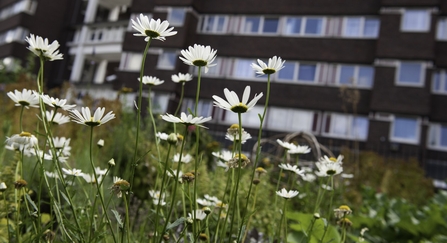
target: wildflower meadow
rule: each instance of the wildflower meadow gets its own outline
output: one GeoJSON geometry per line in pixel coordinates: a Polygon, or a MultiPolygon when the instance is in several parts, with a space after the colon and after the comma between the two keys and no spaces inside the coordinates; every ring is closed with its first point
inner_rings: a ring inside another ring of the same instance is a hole
{"type": "Polygon", "coordinates": [[[131,110],[123,108],[121,97],[128,92],[123,90],[115,101],[85,99],[81,105],[75,103],[69,89],[54,91],[45,89],[45,64],[63,59],[58,42],[31,34],[25,38],[29,49],[39,61],[37,74],[21,74],[16,81],[8,84],[2,103],[2,133],[6,138],[0,153],[0,242],[213,242],[304,242],[308,243],[351,242],[447,242],[447,194],[441,191],[435,194],[429,182],[418,168],[410,163],[394,163],[392,169],[380,161],[382,157],[372,154],[361,154],[362,170],[347,162],[353,160],[352,153],[336,154],[318,143],[313,135],[300,132],[293,137],[263,138],[263,127],[270,98],[270,77],[284,67],[285,60],[277,56],[270,57],[266,63],[259,59],[251,65],[252,71],[266,80],[265,92],[253,94],[250,85],[241,90],[233,90],[229,87],[212,96],[215,108],[227,110],[237,116],[239,122],[229,127],[224,139],[231,142],[231,146],[222,146],[213,139],[206,124],[213,118],[200,115],[198,106],[201,89],[201,75],[214,67],[218,51],[214,47],[196,44],[181,51],[180,61],[198,72],[172,74],[172,81],[182,86],[180,101],[174,113],[154,114],[151,99],[143,100],[144,92],[150,95],[153,86],[163,85],[164,81],[145,73],[145,60],[152,41],[169,41],[170,36],[177,34],[167,21],[153,20],[142,14],[131,23],[136,35],[146,42],[138,81],[139,88],[131,110]],[[250,134],[244,127],[244,114],[251,112],[257,103],[263,103],[265,109],[259,115],[259,129],[257,134],[250,134]],[[382,180],[382,172],[392,170],[396,178],[410,178],[408,190],[397,190],[393,198],[392,179],[382,180]],[[190,82],[198,83],[194,107],[182,107],[183,89],[190,82]],[[408,198],[398,196],[409,191],[408,198]],[[382,193],[377,188],[387,188],[382,193]]]}

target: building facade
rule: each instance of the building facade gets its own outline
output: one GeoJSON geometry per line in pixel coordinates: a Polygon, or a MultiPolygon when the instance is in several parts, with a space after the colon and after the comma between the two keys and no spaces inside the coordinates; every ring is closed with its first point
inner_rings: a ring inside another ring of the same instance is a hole
{"type": "MultiPolygon", "coordinates": [[[[239,93],[249,84],[255,93],[266,92],[266,77],[257,77],[249,65],[259,59],[266,61],[274,55],[286,60],[285,68],[272,77],[270,102],[264,129],[265,136],[300,131],[312,132],[324,144],[336,151],[344,144],[358,142],[360,149],[376,151],[387,156],[418,158],[430,177],[440,180],[447,179],[447,66],[447,1],[443,0],[316,0],[312,1],[296,0],[269,1],[265,0],[224,1],[210,0],[97,0],[64,3],[78,11],[66,11],[65,26],[57,26],[60,36],[44,35],[48,32],[35,33],[53,39],[65,36],[66,56],[64,78],[82,88],[86,83],[100,95],[108,87],[112,90],[119,90],[124,87],[137,89],[140,66],[145,43],[142,38],[133,36],[130,20],[142,13],[155,19],[168,20],[178,33],[164,41],[153,41],[146,60],[145,74],[157,77],[166,81],[163,85],[154,87],[151,96],[157,106],[157,112],[172,112],[178,105],[181,87],[171,81],[171,74],[197,72],[179,60],[180,51],[194,44],[208,45],[217,50],[216,66],[203,75],[199,107],[201,116],[212,116],[213,120],[207,125],[213,130],[223,131],[238,120],[234,115],[213,107],[211,95],[222,96],[224,87],[239,93]]],[[[261,112],[264,99],[260,99],[259,106],[244,116],[244,126],[249,131],[258,127],[257,113],[261,112]]],[[[196,82],[188,82],[185,87],[185,99],[182,105],[184,110],[192,105],[196,90],[196,82]]],[[[5,57],[5,47],[16,43],[2,44],[0,34],[0,58],[5,57]]],[[[3,1],[0,6],[2,11],[17,1],[3,1]]],[[[0,18],[2,23],[16,17],[0,18]]],[[[37,11],[42,1],[21,1],[22,2],[37,2],[37,11]]],[[[2,24],[0,33],[7,31],[7,27],[2,24]]]]}

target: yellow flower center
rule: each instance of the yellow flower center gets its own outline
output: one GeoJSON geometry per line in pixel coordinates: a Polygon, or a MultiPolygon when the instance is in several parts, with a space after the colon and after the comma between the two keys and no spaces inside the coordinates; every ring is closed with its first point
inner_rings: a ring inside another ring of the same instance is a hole
{"type": "Polygon", "coordinates": [[[30,137],[33,135],[31,133],[27,132],[22,132],[18,135],[21,137],[30,137]]]}
{"type": "Polygon", "coordinates": [[[207,65],[207,61],[203,60],[198,59],[200,60],[195,60],[192,62],[194,66],[198,66],[200,67],[205,66],[207,65]]]}
{"type": "Polygon", "coordinates": [[[267,68],[265,69],[263,69],[264,74],[272,74],[276,72],[276,70],[275,69],[267,68]]]}
{"type": "Polygon", "coordinates": [[[231,107],[230,110],[236,113],[245,113],[248,109],[248,108],[245,104],[241,103],[238,103],[240,104],[231,107]]]}
{"type": "Polygon", "coordinates": [[[239,125],[237,124],[232,124],[230,127],[230,129],[239,129],[239,125]]]}
{"type": "Polygon", "coordinates": [[[150,37],[155,38],[159,37],[160,35],[159,33],[152,30],[145,30],[145,34],[150,37]]]}
{"type": "Polygon", "coordinates": [[[348,207],[350,206],[345,205],[341,205],[339,208],[341,210],[350,211],[352,210],[348,207]]]}
{"type": "Polygon", "coordinates": [[[337,159],[334,157],[330,157],[329,160],[333,162],[337,162],[337,159]]]}
{"type": "Polygon", "coordinates": [[[28,106],[31,104],[29,102],[22,100],[17,102],[19,103],[19,104],[23,106],[28,106]]]}
{"type": "Polygon", "coordinates": [[[99,126],[101,123],[98,121],[94,121],[93,116],[92,118],[91,116],[90,121],[85,121],[85,124],[88,126],[93,126],[91,127],[95,126],[99,126]]]}

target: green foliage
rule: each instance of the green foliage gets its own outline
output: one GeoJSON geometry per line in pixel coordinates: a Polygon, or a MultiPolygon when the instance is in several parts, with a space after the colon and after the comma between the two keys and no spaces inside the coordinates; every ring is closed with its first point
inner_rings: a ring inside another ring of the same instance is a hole
{"type": "Polygon", "coordinates": [[[329,224],[328,223],[325,218],[316,219],[313,214],[309,214],[296,212],[291,212],[286,214],[286,218],[293,222],[288,225],[292,231],[288,236],[288,242],[294,243],[303,242],[313,243],[324,242],[324,243],[331,242],[340,242],[341,238],[336,228],[329,224]]]}

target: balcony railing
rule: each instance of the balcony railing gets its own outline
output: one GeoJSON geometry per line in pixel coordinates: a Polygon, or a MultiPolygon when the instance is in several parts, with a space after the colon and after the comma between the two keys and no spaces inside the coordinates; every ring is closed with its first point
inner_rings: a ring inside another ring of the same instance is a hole
{"type": "Polygon", "coordinates": [[[82,36],[82,28],[80,28],[76,31],[72,42],[70,43],[75,45],[80,43],[89,44],[118,43],[122,43],[127,26],[127,21],[123,22],[121,21],[119,22],[113,22],[93,24],[87,26],[88,30],[85,36],[82,36]]]}

